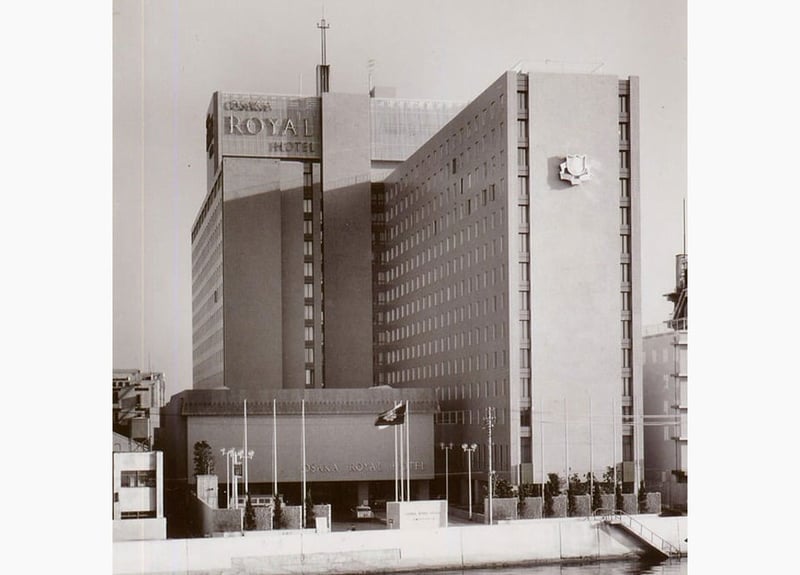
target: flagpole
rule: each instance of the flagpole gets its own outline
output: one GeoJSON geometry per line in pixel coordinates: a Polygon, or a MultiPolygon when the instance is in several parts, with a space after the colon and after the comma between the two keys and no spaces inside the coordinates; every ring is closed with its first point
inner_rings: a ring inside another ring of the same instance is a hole
{"type": "Polygon", "coordinates": [[[540,415],[539,421],[540,433],[540,453],[541,473],[542,477],[541,486],[541,496],[544,502],[545,492],[545,479],[544,456],[544,447],[543,424],[543,415],[544,411],[542,408],[540,415]]]}
{"type": "Polygon", "coordinates": [[[411,501],[411,491],[410,450],[410,438],[409,434],[410,424],[410,414],[409,403],[407,399],[406,403],[405,424],[406,428],[406,460],[407,482],[407,501],[411,501]]]}
{"type": "Polygon", "coordinates": [[[273,505],[278,492],[277,481],[277,434],[276,411],[276,399],[273,399],[273,469],[273,505]]]}
{"type": "Polygon", "coordinates": [[[402,427],[399,433],[399,443],[400,447],[399,458],[399,475],[400,497],[400,501],[405,501],[404,488],[404,440],[403,438],[402,427]]]}
{"type": "Polygon", "coordinates": [[[395,498],[395,502],[399,501],[398,500],[398,441],[397,426],[392,426],[394,433],[394,478],[395,498]]]}
{"type": "MultiPolygon", "coordinates": [[[[590,394],[589,399],[589,433],[590,465],[589,477],[590,483],[590,501],[592,501],[594,492],[593,489],[593,440],[592,415],[592,398],[590,394]]],[[[590,506],[591,509],[591,503],[590,506]]]]}
{"type": "Polygon", "coordinates": [[[565,445],[565,460],[566,486],[568,493],[570,488],[569,475],[569,450],[568,427],[568,419],[566,397],[564,397],[564,423],[565,445]]]}
{"type": "Polygon", "coordinates": [[[302,421],[302,486],[301,509],[301,529],[305,528],[306,514],[306,436],[305,413],[305,400],[303,399],[301,403],[302,405],[302,415],[301,413],[302,421]]]}
{"type": "Polygon", "coordinates": [[[613,491],[615,498],[615,502],[613,507],[616,508],[617,477],[616,447],[617,441],[616,432],[616,414],[615,407],[616,403],[612,397],[612,422],[613,454],[613,480],[614,484],[613,487],[613,491]]]}
{"type": "Polygon", "coordinates": [[[248,482],[248,463],[247,465],[248,458],[247,423],[247,401],[248,400],[244,399],[244,440],[243,471],[245,494],[246,497],[249,491],[248,482]]]}

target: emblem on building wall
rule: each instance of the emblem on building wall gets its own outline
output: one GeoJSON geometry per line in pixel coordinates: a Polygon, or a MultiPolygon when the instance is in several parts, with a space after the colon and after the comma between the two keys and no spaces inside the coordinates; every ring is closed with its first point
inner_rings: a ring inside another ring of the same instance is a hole
{"type": "Polygon", "coordinates": [[[560,179],[568,181],[573,185],[577,185],[590,178],[590,172],[586,155],[567,155],[565,161],[560,164],[560,179]]]}

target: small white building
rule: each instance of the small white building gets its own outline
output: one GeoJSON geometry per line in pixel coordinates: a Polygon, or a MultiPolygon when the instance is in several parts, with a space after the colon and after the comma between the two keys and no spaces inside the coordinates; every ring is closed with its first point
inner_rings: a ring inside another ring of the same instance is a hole
{"type": "Polygon", "coordinates": [[[163,453],[158,451],[140,452],[113,452],[113,541],[134,540],[166,539],[166,519],[164,515],[163,490],[163,453]]]}

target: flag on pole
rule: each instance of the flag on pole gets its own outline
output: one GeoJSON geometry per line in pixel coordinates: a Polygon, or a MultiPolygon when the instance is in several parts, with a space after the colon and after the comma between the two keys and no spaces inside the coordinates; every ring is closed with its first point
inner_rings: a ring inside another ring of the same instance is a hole
{"type": "Polygon", "coordinates": [[[400,425],[404,423],[406,410],[405,404],[398,404],[390,409],[379,414],[374,425],[380,428],[385,428],[389,426],[400,425]]]}

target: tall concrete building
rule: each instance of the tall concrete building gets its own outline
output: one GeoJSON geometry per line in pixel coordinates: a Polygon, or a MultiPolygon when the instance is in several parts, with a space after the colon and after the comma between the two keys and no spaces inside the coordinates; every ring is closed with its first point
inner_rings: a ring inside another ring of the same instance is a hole
{"type": "MultiPolygon", "coordinates": [[[[380,257],[387,277],[381,292],[387,315],[376,351],[387,384],[398,387],[435,387],[442,411],[437,417],[436,442],[478,443],[473,469],[485,480],[490,455],[485,438],[486,408],[494,408],[493,470],[515,482],[544,482],[547,473],[602,475],[607,467],[623,462],[624,482],[639,484],[642,458],[641,355],[633,344],[640,340],[638,102],[638,80],[596,75],[558,75],[506,72],[386,179],[386,245],[380,257]]],[[[467,467],[456,459],[456,470],[467,467]]]]}
{"type": "MultiPolygon", "coordinates": [[[[441,412],[435,414],[433,444],[478,444],[474,454],[449,455],[456,497],[467,497],[467,457],[472,457],[473,480],[485,482],[490,468],[513,482],[544,482],[548,475],[601,474],[610,466],[620,467],[624,482],[636,486],[642,478],[642,384],[640,306],[638,80],[599,75],[555,75],[508,71],[468,105],[375,98],[322,92],[314,98],[215,92],[207,114],[208,194],[192,229],[194,389],[225,387],[235,391],[386,386],[435,389],[441,412]],[[487,444],[486,415],[492,418],[493,444],[487,444]]],[[[445,452],[437,449],[436,476],[443,480],[445,452]]]]}

